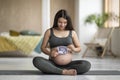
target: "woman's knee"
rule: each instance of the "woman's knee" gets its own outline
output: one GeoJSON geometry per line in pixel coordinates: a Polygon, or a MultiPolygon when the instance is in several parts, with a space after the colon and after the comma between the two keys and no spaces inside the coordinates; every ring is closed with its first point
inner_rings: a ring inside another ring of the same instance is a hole
{"type": "Polygon", "coordinates": [[[91,67],[91,63],[88,61],[83,61],[84,68],[85,72],[89,71],[91,67]]]}
{"type": "Polygon", "coordinates": [[[79,67],[77,68],[78,74],[83,74],[89,71],[91,67],[91,66],[90,62],[83,60],[82,60],[79,67]]]}
{"type": "Polygon", "coordinates": [[[34,56],[33,61],[34,66],[39,65],[37,64],[41,64],[40,63],[43,58],[41,57],[35,57],[34,56]]]}

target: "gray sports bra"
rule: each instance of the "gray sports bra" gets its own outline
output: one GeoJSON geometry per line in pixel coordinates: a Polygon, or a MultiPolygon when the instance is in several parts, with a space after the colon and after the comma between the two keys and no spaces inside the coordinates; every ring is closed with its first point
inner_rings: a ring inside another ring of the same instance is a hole
{"type": "Polygon", "coordinates": [[[68,45],[73,43],[72,40],[72,31],[69,31],[69,35],[67,37],[61,38],[58,37],[54,35],[53,28],[51,28],[50,31],[50,36],[49,40],[50,48],[53,48],[59,46],[68,46],[68,45]]]}

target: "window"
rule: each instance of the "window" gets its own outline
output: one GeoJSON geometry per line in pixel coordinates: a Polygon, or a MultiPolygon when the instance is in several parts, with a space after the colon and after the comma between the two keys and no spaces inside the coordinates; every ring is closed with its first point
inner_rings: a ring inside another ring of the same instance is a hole
{"type": "Polygon", "coordinates": [[[107,13],[111,14],[113,17],[113,19],[106,22],[105,26],[106,26],[109,27],[107,26],[112,27],[120,27],[120,20],[118,18],[120,15],[120,0],[104,0],[104,11],[107,13]]]}

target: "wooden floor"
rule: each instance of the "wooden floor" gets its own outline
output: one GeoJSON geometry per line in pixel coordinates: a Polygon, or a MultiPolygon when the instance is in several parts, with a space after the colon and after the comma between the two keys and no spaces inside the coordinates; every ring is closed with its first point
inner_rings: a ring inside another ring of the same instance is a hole
{"type": "MultiPolygon", "coordinates": [[[[72,76],[56,75],[9,75],[11,76],[7,75],[0,75],[0,80],[120,80],[120,76],[118,75],[98,75],[100,76],[94,75],[82,75],[72,76]]],[[[81,59],[87,60],[90,61],[91,65],[92,65],[91,70],[119,70],[120,72],[120,58],[106,57],[103,58],[103,59],[95,57],[90,58],[86,57],[88,58],[82,58],[77,55],[76,54],[73,58],[74,60],[81,59]]],[[[30,58],[0,58],[0,70],[38,70],[33,66],[32,61],[33,57],[28,57],[30,58]]],[[[45,57],[47,56],[42,56],[45,57]]]]}

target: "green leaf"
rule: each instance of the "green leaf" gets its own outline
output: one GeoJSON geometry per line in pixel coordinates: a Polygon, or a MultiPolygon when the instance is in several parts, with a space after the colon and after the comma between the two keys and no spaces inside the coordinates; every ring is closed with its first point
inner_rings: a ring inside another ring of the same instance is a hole
{"type": "Polygon", "coordinates": [[[109,16],[107,13],[102,13],[104,14],[94,14],[88,15],[86,19],[85,18],[85,23],[90,23],[90,24],[94,23],[99,27],[103,27],[105,22],[108,20],[109,16]]]}

